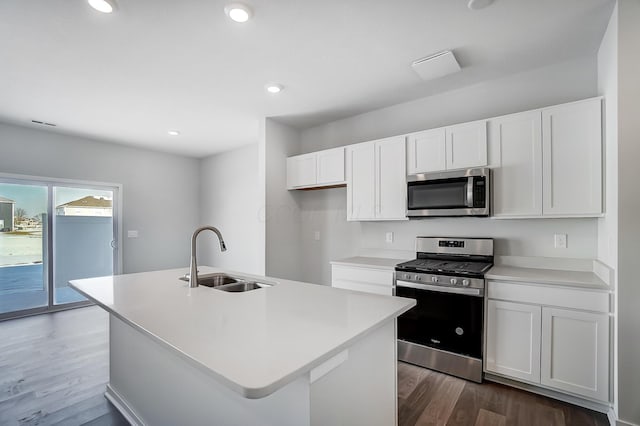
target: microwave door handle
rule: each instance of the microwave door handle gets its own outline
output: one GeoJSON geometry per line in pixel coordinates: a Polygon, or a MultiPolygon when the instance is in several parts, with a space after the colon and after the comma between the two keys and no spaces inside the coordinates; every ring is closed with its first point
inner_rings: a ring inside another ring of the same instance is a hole
{"type": "Polygon", "coordinates": [[[474,193],[474,179],[471,175],[470,177],[469,175],[468,180],[466,187],[466,206],[473,209],[474,203],[473,197],[474,193]]]}

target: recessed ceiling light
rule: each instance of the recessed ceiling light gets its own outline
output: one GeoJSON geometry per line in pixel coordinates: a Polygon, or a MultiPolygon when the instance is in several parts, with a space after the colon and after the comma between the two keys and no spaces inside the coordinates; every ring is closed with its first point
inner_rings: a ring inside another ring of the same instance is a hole
{"type": "Polygon", "coordinates": [[[242,3],[230,3],[224,8],[225,12],[233,21],[241,23],[247,22],[251,18],[252,14],[252,9],[248,6],[242,3]]]}
{"type": "Polygon", "coordinates": [[[482,9],[490,5],[493,1],[494,0],[469,0],[467,5],[469,9],[473,10],[477,10],[482,9]]]}
{"type": "Polygon", "coordinates": [[[168,133],[170,136],[178,136],[180,135],[180,131],[176,130],[169,130],[168,133]]]}
{"type": "Polygon", "coordinates": [[[106,13],[112,13],[116,9],[116,5],[115,0],[88,0],[89,5],[99,12],[106,13]]]}
{"type": "Polygon", "coordinates": [[[267,92],[274,94],[281,92],[284,88],[284,86],[280,84],[276,83],[269,83],[265,85],[265,90],[266,88],[267,92]]]}

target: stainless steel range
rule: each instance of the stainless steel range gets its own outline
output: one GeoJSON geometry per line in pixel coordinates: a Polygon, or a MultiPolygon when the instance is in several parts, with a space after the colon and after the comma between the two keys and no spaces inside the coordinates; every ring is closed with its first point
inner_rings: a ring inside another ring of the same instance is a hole
{"type": "Polygon", "coordinates": [[[417,259],[397,265],[395,275],[396,280],[395,295],[416,299],[417,303],[415,307],[398,318],[398,359],[477,382],[482,382],[483,337],[485,272],[493,266],[493,240],[476,238],[451,238],[417,237],[416,245],[417,259]]]}

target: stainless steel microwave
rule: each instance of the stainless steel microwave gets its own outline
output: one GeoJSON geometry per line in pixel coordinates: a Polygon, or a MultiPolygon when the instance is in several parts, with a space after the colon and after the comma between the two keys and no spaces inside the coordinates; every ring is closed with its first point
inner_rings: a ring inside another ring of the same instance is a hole
{"type": "Polygon", "coordinates": [[[407,217],[412,218],[446,216],[488,216],[490,212],[490,168],[476,168],[436,173],[426,173],[411,175],[407,177],[407,217]]]}

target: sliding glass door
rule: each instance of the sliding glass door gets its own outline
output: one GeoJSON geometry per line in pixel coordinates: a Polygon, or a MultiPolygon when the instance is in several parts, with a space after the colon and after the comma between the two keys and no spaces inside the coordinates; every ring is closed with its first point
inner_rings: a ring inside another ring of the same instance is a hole
{"type": "Polygon", "coordinates": [[[86,305],[89,301],[67,285],[70,280],[109,275],[119,272],[117,242],[118,238],[118,200],[120,189],[117,185],[88,184],[80,182],[47,180],[39,181],[0,177],[0,320],[20,316],[86,305]]]}
{"type": "Polygon", "coordinates": [[[49,305],[48,272],[48,236],[43,231],[46,226],[48,203],[48,186],[31,183],[20,184],[0,182],[0,316],[7,313],[45,307],[49,305]]]}

